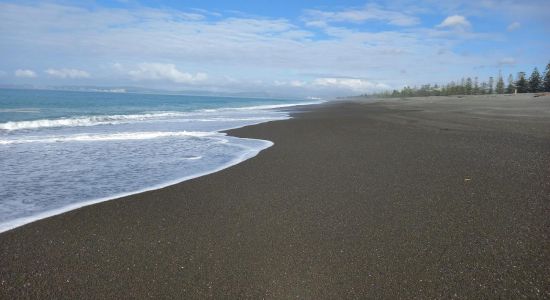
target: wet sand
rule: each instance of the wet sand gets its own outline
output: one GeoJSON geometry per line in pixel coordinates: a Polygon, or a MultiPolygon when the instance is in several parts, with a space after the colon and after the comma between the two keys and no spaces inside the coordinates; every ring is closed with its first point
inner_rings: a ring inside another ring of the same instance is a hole
{"type": "Polygon", "coordinates": [[[222,298],[327,299],[350,298],[549,298],[550,291],[550,97],[516,96],[438,97],[375,101],[360,99],[303,108],[290,120],[271,122],[230,131],[232,135],[270,140],[276,144],[250,160],[216,173],[164,188],[86,207],[32,223],[0,234],[0,298],[222,298]]]}

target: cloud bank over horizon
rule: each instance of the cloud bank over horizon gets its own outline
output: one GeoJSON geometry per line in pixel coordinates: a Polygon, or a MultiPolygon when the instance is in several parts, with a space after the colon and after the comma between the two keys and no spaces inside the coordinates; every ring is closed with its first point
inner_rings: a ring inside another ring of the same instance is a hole
{"type": "Polygon", "coordinates": [[[135,1],[93,1],[84,5],[79,2],[55,1],[0,1],[0,54],[11,59],[0,60],[0,84],[130,86],[174,90],[202,90],[212,92],[259,92],[276,95],[295,96],[333,96],[361,94],[418,84],[443,82],[467,76],[495,76],[500,69],[504,74],[541,67],[550,60],[550,22],[543,12],[550,11],[550,4],[546,1],[489,0],[477,2],[458,0],[441,2],[429,0],[419,1],[396,0],[347,3],[322,1],[317,6],[292,3],[266,4],[262,7],[233,7],[230,0],[224,6],[199,2],[182,7],[135,1]],[[287,5],[283,10],[268,5],[287,5]]]}

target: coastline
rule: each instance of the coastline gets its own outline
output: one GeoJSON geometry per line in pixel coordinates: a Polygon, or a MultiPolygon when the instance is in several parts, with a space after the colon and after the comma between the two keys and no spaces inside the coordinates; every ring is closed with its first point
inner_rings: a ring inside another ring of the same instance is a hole
{"type": "MultiPolygon", "coordinates": [[[[340,102],[305,108],[291,119],[264,123],[227,131],[228,135],[272,141],[276,144],[253,158],[218,172],[159,189],[89,206],[35,222],[0,234],[0,297],[60,296],[115,297],[212,297],[267,298],[418,297],[549,297],[548,285],[550,253],[547,233],[549,212],[549,119],[546,114],[529,116],[506,109],[479,114],[479,108],[468,110],[473,105],[448,97],[450,102],[426,103],[419,101],[385,101],[374,103],[340,102]]],[[[545,97],[536,104],[548,108],[549,98],[545,97]]]]}
{"type": "MultiPolygon", "coordinates": [[[[263,148],[254,149],[244,153],[243,155],[225,164],[213,169],[200,173],[198,173],[180,178],[157,185],[126,193],[117,194],[107,197],[84,201],[76,203],[56,209],[43,212],[32,216],[16,219],[0,225],[0,234],[37,221],[55,216],[77,209],[104,202],[110,201],[146,192],[157,190],[184,182],[193,179],[208,175],[236,165],[259,154],[262,151],[274,145],[272,142],[265,140],[256,140],[264,143],[263,148]]],[[[246,125],[247,126],[253,126],[258,124],[246,125]]]]}
{"type": "MultiPolygon", "coordinates": [[[[263,144],[256,148],[252,148],[242,153],[242,155],[224,164],[208,170],[190,175],[171,180],[132,191],[119,193],[104,197],[93,199],[85,200],[42,212],[33,215],[15,219],[0,224],[0,234],[13,229],[36,221],[54,216],[76,209],[99,203],[133,195],[149,191],[156,190],[192,179],[214,173],[242,162],[255,156],[260,152],[273,145],[273,143],[266,140],[256,139],[254,140],[263,144]]],[[[231,108],[222,108],[225,110],[243,110],[266,109],[271,109],[281,111],[295,107],[314,105],[324,103],[318,101],[314,102],[310,101],[308,102],[298,103],[279,104],[259,105],[231,108]]],[[[211,132],[226,134],[225,132],[247,126],[251,126],[263,123],[290,118],[290,115],[283,118],[271,119],[267,119],[259,121],[250,121],[246,124],[224,128],[211,132]]],[[[9,126],[13,122],[9,122],[4,124],[9,126]]],[[[209,109],[215,112],[216,109],[209,109]]]]}

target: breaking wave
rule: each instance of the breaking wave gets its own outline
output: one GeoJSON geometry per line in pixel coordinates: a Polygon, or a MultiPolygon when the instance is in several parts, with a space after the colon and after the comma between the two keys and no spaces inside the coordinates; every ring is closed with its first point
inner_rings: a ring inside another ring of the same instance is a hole
{"type": "Polygon", "coordinates": [[[28,137],[24,139],[18,139],[0,140],[0,145],[27,143],[42,143],[65,142],[86,142],[101,141],[134,140],[140,140],[170,137],[202,137],[219,135],[223,135],[216,132],[202,132],[183,131],[179,132],[129,132],[106,134],[80,134],[61,136],[46,136],[28,137]]]}

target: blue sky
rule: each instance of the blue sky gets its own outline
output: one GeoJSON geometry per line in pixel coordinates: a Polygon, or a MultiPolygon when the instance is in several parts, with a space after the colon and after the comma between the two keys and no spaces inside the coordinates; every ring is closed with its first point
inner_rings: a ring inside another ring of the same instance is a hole
{"type": "Polygon", "coordinates": [[[215,92],[258,92],[289,96],[323,96],[352,95],[427,83],[442,83],[468,76],[484,79],[498,74],[500,69],[504,75],[521,71],[530,72],[536,66],[542,69],[550,60],[550,19],[546,15],[550,8],[550,0],[472,0],[318,1],[141,1],[134,0],[104,1],[0,1],[0,83],[45,86],[91,85],[100,86],[131,86],[175,90],[203,90],[215,92]]]}

